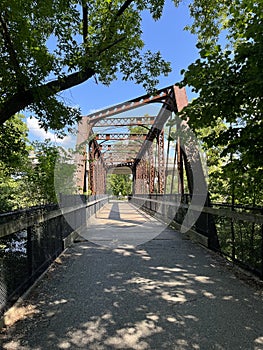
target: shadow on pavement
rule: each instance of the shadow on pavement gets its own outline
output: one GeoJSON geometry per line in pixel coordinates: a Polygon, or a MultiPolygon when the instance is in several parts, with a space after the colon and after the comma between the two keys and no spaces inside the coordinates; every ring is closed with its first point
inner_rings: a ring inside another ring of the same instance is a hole
{"type": "Polygon", "coordinates": [[[173,234],[171,239],[165,239],[165,233],[171,238],[171,230],[167,229],[159,238],[137,247],[119,247],[113,250],[87,242],[76,244],[62,256],[62,263],[58,263],[45,276],[31,294],[23,306],[33,311],[17,322],[2,335],[2,348],[15,350],[80,349],[102,350],[111,349],[157,350],[168,349],[184,350],[193,349],[263,350],[263,309],[262,298],[256,295],[253,289],[237,279],[206,250],[186,240],[182,240],[179,233],[173,234]]]}

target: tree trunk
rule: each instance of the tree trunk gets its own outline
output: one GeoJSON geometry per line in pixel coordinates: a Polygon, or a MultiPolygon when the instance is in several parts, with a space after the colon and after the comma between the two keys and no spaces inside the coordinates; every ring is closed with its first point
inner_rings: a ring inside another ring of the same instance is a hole
{"type": "Polygon", "coordinates": [[[85,69],[85,70],[73,73],[63,78],[58,78],[58,79],[39,86],[36,86],[23,91],[19,91],[8,98],[5,103],[1,106],[0,111],[0,125],[2,124],[16,113],[17,113],[28,106],[34,103],[41,101],[42,97],[49,97],[58,93],[65,90],[80,84],[92,77],[95,73],[94,69],[89,68],[85,69]]]}

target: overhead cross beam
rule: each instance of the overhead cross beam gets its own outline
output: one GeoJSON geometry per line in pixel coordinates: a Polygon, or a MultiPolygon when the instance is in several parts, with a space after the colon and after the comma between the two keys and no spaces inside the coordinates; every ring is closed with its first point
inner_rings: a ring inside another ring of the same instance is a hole
{"type": "Polygon", "coordinates": [[[98,140],[110,141],[111,140],[115,141],[132,140],[145,140],[146,138],[146,134],[142,134],[124,133],[118,133],[104,134],[100,133],[102,134],[96,134],[95,139],[98,140]]]}
{"type": "Polygon", "coordinates": [[[137,116],[135,117],[113,118],[103,119],[98,121],[95,125],[96,129],[98,127],[107,127],[114,126],[112,127],[132,126],[151,125],[152,125],[155,119],[155,116],[137,116]]]}

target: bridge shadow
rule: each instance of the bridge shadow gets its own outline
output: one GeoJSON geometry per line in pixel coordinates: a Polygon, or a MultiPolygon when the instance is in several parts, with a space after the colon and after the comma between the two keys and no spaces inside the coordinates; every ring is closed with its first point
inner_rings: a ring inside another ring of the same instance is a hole
{"type": "MultiPolygon", "coordinates": [[[[109,220],[118,222],[129,223],[135,225],[140,225],[142,224],[142,220],[133,220],[125,218],[125,214],[129,213],[129,209],[128,211],[123,210],[123,207],[122,210],[122,218],[121,216],[119,203],[115,201],[113,203],[112,201],[112,206],[110,211],[108,217],[103,220],[107,221],[109,220]]],[[[128,205],[128,201],[126,202],[121,201],[120,203],[127,203],[128,205]]],[[[142,216],[142,213],[140,213],[140,216],[142,216]]],[[[132,211],[134,211],[133,209],[132,211]]]]}
{"type": "Polygon", "coordinates": [[[31,310],[31,314],[26,315],[3,335],[2,348],[16,350],[43,349],[89,349],[93,350],[120,349],[146,350],[173,349],[185,350],[192,349],[251,349],[258,350],[263,349],[263,316],[262,299],[237,279],[217,260],[210,253],[188,241],[182,240],[178,233],[173,240],[157,239],[137,247],[119,247],[113,250],[87,242],[76,244],[62,256],[62,263],[54,266],[34,290],[23,307],[31,310]]]}
{"type": "Polygon", "coordinates": [[[117,221],[121,220],[120,215],[119,204],[115,202],[112,205],[111,210],[109,214],[108,219],[113,220],[119,220],[117,221]]]}

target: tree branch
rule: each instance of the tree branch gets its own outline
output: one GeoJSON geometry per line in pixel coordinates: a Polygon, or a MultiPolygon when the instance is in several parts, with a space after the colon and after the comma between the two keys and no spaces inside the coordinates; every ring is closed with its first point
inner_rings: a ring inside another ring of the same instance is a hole
{"type": "MultiPolygon", "coordinates": [[[[32,87],[28,89],[22,89],[8,98],[5,101],[0,108],[0,125],[2,124],[12,116],[16,113],[22,110],[31,104],[36,103],[42,100],[56,94],[61,91],[65,90],[80,84],[92,77],[95,73],[94,69],[88,68],[83,70],[69,75],[63,78],[60,78],[45,84],[38,86],[32,87]]],[[[83,3],[83,40],[85,44],[87,40],[88,30],[88,14],[87,5],[83,3]]],[[[135,0],[126,0],[120,8],[114,17],[117,20],[132,3],[135,0]]],[[[99,53],[100,54],[104,52],[120,42],[126,38],[121,36],[119,39],[103,48],[99,53]]],[[[18,63],[18,67],[20,68],[18,63]]]]}
{"type": "Polygon", "coordinates": [[[86,44],[87,44],[88,27],[88,14],[87,3],[83,1],[82,7],[83,17],[83,43],[86,44]]]}
{"type": "Polygon", "coordinates": [[[115,17],[116,18],[120,17],[124,12],[131,4],[134,0],[126,0],[123,4],[119,9],[115,17]]]}
{"type": "MultiPolygon", "coordinates": [[[[110,33],[110,37],[113,33],[112,27],[114,27],[115,23],[118,19],[132,3],[135,0],[126,0],[123,4],[119,9],[117,13],[114,15],[109,24],[108,31],[110,33]]],[[[117,40],[116,44],[117,43],[123,40],[122,38],[121,40],[117,40]]],[[[108,46],[107,48],[102,50],[102,52],[108,49],[108,46]]],[[[110,47],[114,46],[114,44],[112,45],[110,45],[110,47]]],[[[107,39],[107,36],[104,38],[107,39]]]]}
{"type": "Polygon", "coordinates": [[[63,78],[58,79],[39,86],[33,87],[27,90],[19,92],[14,94],[3,103],[0,109],[0,125],[2,124],[12,116],[16,113],[30,105],[41,100],[43,97],[49,97],[59,92],[75,86],[80,84],[92,77],[95,73],[94,69],[88,68],[88,69],[71,74],[63,78]]]}
{"type": "Polygon", "coordinates": [[[112,47],[116,45],[126,39],[126,36],[121,36],[121,37],[112,43],[103,48],[104,49],[99,50],[98,55],[99,53],[99,55],[103,53],[112,47]]]}

